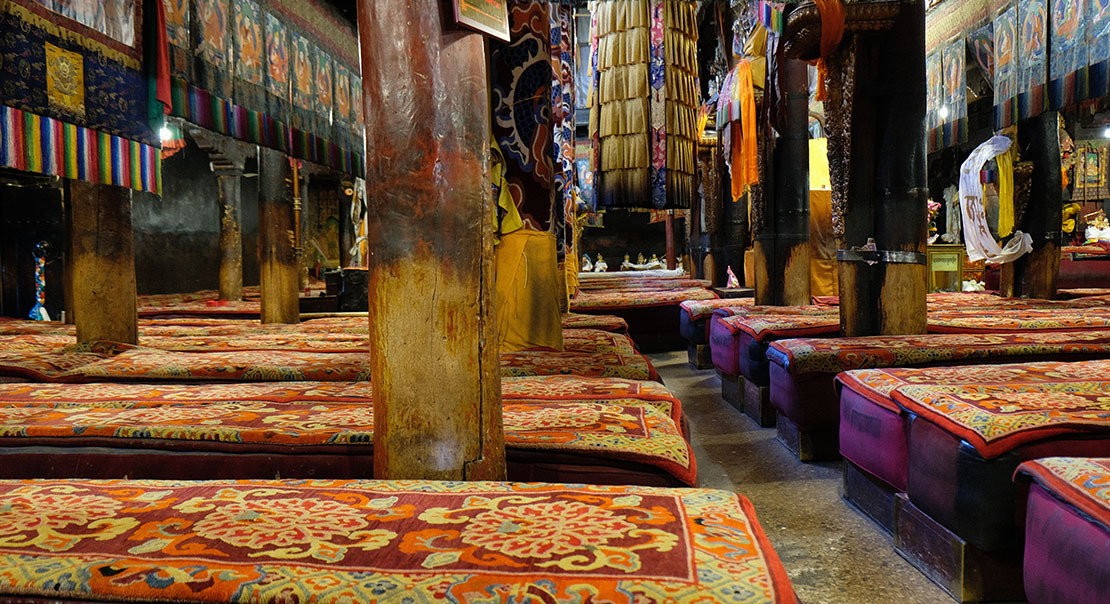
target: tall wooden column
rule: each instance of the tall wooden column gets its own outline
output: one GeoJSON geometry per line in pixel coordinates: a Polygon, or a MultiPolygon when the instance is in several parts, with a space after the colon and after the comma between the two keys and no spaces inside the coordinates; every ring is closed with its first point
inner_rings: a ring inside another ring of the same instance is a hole
{"type": "Polygon", "coordinates": [[[491,192],[489,186],[489,112],[484,39],[464,30],[444,30],[449,4],[436,0],[360,0],[358,8],[366,122],[369,278],[370,347],[375,418],[374,451],[375,476],[382,478],[468,479],[503,479],[505,473],[498,340],[493,308],[491,192]]]}
{"type": "Polygon", "coordinates": [[[258,249],[260,264],[261,296],[261,323],[299,324],[299,277],[294,253],[292,196],[289,181],[291,171],[287,157],[279,151],[259,146],[259,218],[258,249]]]}
{"type": "Polygon", "coordinates": [[[241,188],[242,170],[216,170],[218,184],[221,214],[219,284],[219,300],[241,300],[243,283],[243,261],[241,215],[241,188]]]}
{"type": "Polygon", "coordinates": [[[834,231],[837,219],[844,222],[838,237],[841,331],[846,336],[925,333],[927,325],[926,306],[927,191],[925,137],[924,0],[908,0],[900,3],[891,28],[881,33],[854,36],[830,63],[836,72],[829,88],[833,106],[846,106],[850,122],[830,114],[830,168],[835,172],[834,183],[843,182],[842,172],[847,171],[847,191],[834,191],[834,231]],[[843,195],[842,217],[836,216],[836,194],[843,195]],[[876,251],[862,251],[852,248],[865,248],[869,238],[874,240],[876,251]]]}
{"type": "Polygon", "coordinates": [[[69,248],[71,256],[68,266],[72,273],[73,312],[78,342],[89,342],[103,340],[134,344],[138,343],[135,269],[131,212],[131,190],[122,187],[94,184],[73,180],[68,183],[69,248]]]}
{"type": "Polygon", "coordinates": [[[781,122],[781,134],[774,149],[773,186],[764,189],[767,202],[764,225],[770,227],[755,237],[754,249],[756,270],[755,301],[761,305],[804,305],[810,303],[809,195],[808,124],[808,76],[806,62],[779,57],[779,82],[786,99],[786,110],[781,122]]]}
{"type": "Polygon", "coordinates": [[[1061,205],[1062,199],[1061,167],[1058,128],[1059,113],[1048,112],[1019,126],[1019,142],[1024,152],[1024,159],[1031,160],[1034,165],[1030,186],[1030,201],[1018,228],[1032,237],[1033,250],[1013,263],[1013,282],[1015,294],[1024,297],[1051,299],[1056,298],[1059,270],[1062,221],[1061,205]]]}

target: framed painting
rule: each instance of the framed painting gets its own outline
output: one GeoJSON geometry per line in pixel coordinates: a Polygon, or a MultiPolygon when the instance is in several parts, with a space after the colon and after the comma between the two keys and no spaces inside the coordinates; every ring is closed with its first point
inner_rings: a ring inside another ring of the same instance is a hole
{"type": "Polygon", "coordinates": [[[1093,141],[1079,141],[1076,145],[1077,161],[1075,171],[1075,182],[1072,199],[1078,201],[1084,201],[1106,199],[1110,198],[1110,186],[1108,186],[1107,171],[1110,149],[1107,142],[1093,141]]]}
{"type": "Polygon", "coordinates": [[[508,0],[453,0],[454,16],[457,23],[480,32],[488,34],[506,42],[510,41],[510,34],[508,8],[508,0]]]}

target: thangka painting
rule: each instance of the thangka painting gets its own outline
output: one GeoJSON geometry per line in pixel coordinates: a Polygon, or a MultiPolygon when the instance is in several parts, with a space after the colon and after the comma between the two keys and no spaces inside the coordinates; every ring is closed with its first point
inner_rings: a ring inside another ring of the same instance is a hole
{"type": "Polygon", "coordinates": [[[1088,0],[1087,9],[1087,16],[1089,25],[1087,37],[1089,54],[1089,64],[1093,65],[1110,60],[1110,0],[1088,0]]]}
{"type": "Polygon", "coordinates": [[[1050,70],[1052,80],[1060,79],[1075,72],[1081,67],[1088,65],[1084,27],[1083,4],[1086,0],[1052,0],[1052,52],[1050,70]]]}
{"type": "Polygon", "coordinates": [[[1079,141],[1076,146],[1077,160],[1075,172],[1075,182],[1072,200],[1097,200],[1110,198],[1110,187],[1107,180],[1108,146],[1110,142],[1100,141],[1079,141]]]}
{"type": "Polygon", "coordinates": [[[189,46],[189,28],[188,24],[189,6],[189,0],[164,0],[168,42],[173,45],[186,50],[189,46]]]}
{"type": "Polygon", "coordinates": [[[315,103],[316,111],[324,115],[328,115],[332,109],[333,99],[332,64],[331,57],[318,47],[314,47],[315,71],[315,88],[316,96],[315,103]]]}
{"type": "Polygon", "coordinates": [[[948,107],[949,115],[943,122],[953,122],[967,117],[965,45],[963,39],[957,39],[943,47],[944,106],[948,107]]]}
{"type": "Polygon", "coordinates": [[[357,125],[363,125],[365,121],[363,101],[362,77],[352,75],[351,80],[351,102],[353,113],[353,119],[357,125]]]}
{"type": "Polygon", "coordinates": [[[237,57],[236,74],[239,78],[249,83],[261,86],[263,81],[262,27],[259,8],[257,4],[251,0],[235,0],[235,34],[238,53],[237,57]]]}
{"type": "Polygon", "coordinates": [[[993,85],[994,79],[994,56],[993,23],[988,23],[987,25],[969,34],[967,38],[968,48],[974,58],[986,81],[993,85]]]}
{"type": "Polygon", "coordinates": [[[199,37],[196,48],[196,54],[205,61],[217,67],[224,67],[227,60],[227,46],[228,4],[227,0],[196,0],[196,10],[199,23],[199,37]]]}
{"type": "Polygon", "coordinates": [[[927,129],[932,130],[940,125],[939,111],[944,99],[943,74],[943,54],[939,52],[933,52],[926,57],[927,106],[927,129]]]}
{"type": "Polygon", "coordinates": [[[135,46],[135,31],[137,0],[36,0],[39,4],[50,10],[86,26],[128,46],[135,46]]]}
{"type": "Polygon", "coordinates": [[[266,53],[267,59],[267,88],[270,94],[284,100],[289,100],[289,58],[288,35],[285,24],[269,12],[265,12],[266,53]]]}
{"type": "Polygon", "coordinates": [[[313,46],[308,39],[294,31],[290,31],[290,37],[292,44],[293,70],[293,103],[296,107],[311,111],[315,108],[315,101],[312,56],[311,55],[313,46]]]}
{"type": "Polygon", "coordinates": [[[1025,0],[1018,3],[1019,11],[1019,35],[1017,39],[1019,46],[1019,74],[1018,91],[1025,94],[1046,83],[1047,59],[1047,12],[1044,0],[1025,0]]]}
{"type": "Polygon", "coordinates": [[[995,67],[994,90],[995,105],[999,105],[1015,96],[1017,92],[1018,53],[1016,48],[1017,40],[1017,7],[1012,7],[997,16],[994,22],[994,63],[995,67]]]}
{"type": "Polygon", "coordinates": [[[351,98],[350,91],[351,89],[350,72],[338,62],[334,62],[335,74],[334,72],[335,80],[334,112],[333,116],[336,121],[345,124],[350,121],[351,109],[351,98]]]}

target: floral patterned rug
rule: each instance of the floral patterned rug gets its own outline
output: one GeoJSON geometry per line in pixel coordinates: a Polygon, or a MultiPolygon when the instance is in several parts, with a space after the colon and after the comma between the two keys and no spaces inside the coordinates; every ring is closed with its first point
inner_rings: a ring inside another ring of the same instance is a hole
{"type": "Polygon", "coordinates": [[[467,482],[302,480],[214,482],[52,480],[0,482],[0,594],[84,598],[111,601],[246,602],[470,602],[485,601],[556,602],[585,601],[629,604],[654,601],[747,604],[796,602],[789,580],[745,497],[715,490],[467,482]]]}
{"type": "Polygon", "coordinates": [[[1058,497],[1079,510],[1087,517],[1096,520],[1105,530],[1110,531],[1110,458],[1077,458],[1049,457],[1025,462],[1017,469],[1017,476],[1029,480],[1033,480],[1058,497]]]}
{"type": "MultiPolygon", "coordinates": [[[[316,449],[343,445],[355,449],[373,447],[373,398],[368,384],[302,382],[294,384],[261,383],[257,384],[165,385],[121,384],[0,384],[0,447],[30,446],[46,438],[56,447],[91,446],[164,450],[159,444],[190,442],[216,452],[233,453],[265,446],[270,450],[308,456],[316,449]]],[[[559,380],[514,380],[503,397],[506,448],[538,450],[582,456],[581,465],[603,464],[608,460],[629,461],[655,468],[683,484],[696,485],[696,465],[690,446],[680,431],[681,404],[662,387],[644,399],[620,381],[595,380],[576,385],[566,378],[559,380]]]]}
{"type": "Polygon", "coordinates": [[[994,458],[1029,442],[1068,435],[1110,438],[1110,382],[1104,378],[1110,373],[1110,361],[1085,361],[919,368],[864,369],[840,373],[836,379],[845,386],[884,406],[896,405],[903,410],[929,420],[972,445],[985,458],[994,458]]]}

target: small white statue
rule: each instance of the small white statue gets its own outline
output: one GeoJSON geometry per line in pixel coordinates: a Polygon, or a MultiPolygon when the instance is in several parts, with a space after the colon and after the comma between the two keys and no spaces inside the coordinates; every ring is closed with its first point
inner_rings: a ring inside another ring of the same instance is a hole
{"type": "Polygon", "coordinates": [[[941,240],[952,245],[962,241],[962,212],[958,196],[958,188],[954,186],[950,186],[943,191],[943,195],[946,205],[946,232],[941,236],[941,240]]]}
{"type": "Polygon", "coordinates": [[[607,264],[602,256],[599,252],[597,255],[597,260],[593,266],[593,272],[606,272],[608,268],[607,264]]]}
{"type": "Polygon", "coordinates": [[[583,254],[581,261],[580,272],[589,272],[593,270],[593,264],[587,254],[583,254]]]}

